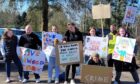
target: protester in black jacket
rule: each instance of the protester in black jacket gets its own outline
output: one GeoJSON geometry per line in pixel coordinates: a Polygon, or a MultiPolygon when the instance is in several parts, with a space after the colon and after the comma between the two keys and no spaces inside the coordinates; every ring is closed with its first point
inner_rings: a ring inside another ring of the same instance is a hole
{"type": "MultiPolygon", "coordinates": [[[[83,37],[81,32],[76,28],[74,23],[70,23],[69,25],[68,23],[69,27],[67,31],[66,30],[64,41],[68,42],[73,41],[83,41],[83,37]]],[[[67,65],[66,68],[66,76],[64,84],[67,84],[69,75],[70,66],[72,66],[72,76],[71,83],[74,84],[75,84],[74,77],[75,79],[76,67],[77,66],[80,64],[73,64],[71,65],[67,65]]]]}
{"type": "MultiPolygon", "coordinates": [[[[66,31],[66,33],[65,33],[65,38],[64,39],[65,41],[69,42],[69,41],[83,41],[83,36],[82,36],[82,33],[78,30],[79,29],[74,26],[74,23],[73,26],[71,26],[71,28],[69,28],[69,30],[66,31]]],[[[72,24],[71,24],[72,25],[72,24]]]]}
{"type": "Polygon", "coordinates": [[[19,46],[20,46],[33,49],[38,49],[38,45],[39,46],[41,47],[41,43],[42,45],[41,41],[37,35],[32,32],[32,28],[30,31],[30,28],[32,27],[26,26],[26,33],[22,35],[19,41],[19,46]],[[29,32],[29,33],[28,34],[28,32],[29,32]]]}
{"type": "Polygon", "coordinates": [[[89,65],[93,65],[104,66],[105,64],[104,63],[100,58],[99,54],[95,53],[93,53],[89,59],[88,64],[89,65]]]}
{"type": "MultiPolygon", "coordinates": [[[[116,60],[114,60],[114,64],[116,72],[116,75],[114,84],[120,84],[120,79],[122,70],[123,71],[128,71],[132,74],[133,78],[137,84],[140,84],[139,81],[139,79],[137,71],[136,72],[137,67],[135,58],[134,56],[131,63],[129,63],[125,62],[116,60]]],[[[124,28],[120,28],[119,30],[119,34],[118,35],[122,37],[127,37],[126,34],[126,30],[124,28]]]]}
{"type": "MultiPolygon", "coordinates": [[[[19,46],[33,49],[38,49],[38,46],[41,46],[41,41],[38,37],[37,35],[32,32],[32,28],[31,25],[27,25],[25,28],[25,31],[26,33],[22,35],[19,41],[19,46]]],[[[29,72],[28,71],[24,71],[24,80],[23,81],[24,83],[28,81],[29,77],[29,72]]],[[[37,83],[41,81],[39,80],[40,78],[39,74],[34,73],[35,77],[37,83]]]]}
{"type": "Polygon", "coordinates": [[[1,51],[3,56],[5,60],[6,68],[7,78],[6,82],[10,82],[10,77],[11,67],[11,63],[13,60],[16,66],[17,66],[18,70],[20,76],[19,81],[22,81],[22,74],[23,70],[21,62],[19,58],[18,59],[17,50],[18,40],[16,36],[13,34],[12,30],[8,29],[6,29],[3,35],[2,40],[2,46],[1,51]]]}

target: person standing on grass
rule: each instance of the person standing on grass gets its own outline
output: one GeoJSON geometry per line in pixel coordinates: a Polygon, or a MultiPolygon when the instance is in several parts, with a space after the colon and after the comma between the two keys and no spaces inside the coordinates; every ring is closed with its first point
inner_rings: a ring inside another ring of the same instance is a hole
{"type": "MultiPolygon", "coordinates": [[[[41,41],[37,35],[32,32],[32,26],[31,25],[27,25],[25,28],[25,32],[27,32],[21,36],[19,42],[19,46],[32,49],[38,50],[38,46],[42,47],[41,46],[42,42],[41,41]]],[[[28,82],[29,78],[29,71],[24,71],[24,80],[21,82],[25,83],[28,82]]],[[[36,79],[36,83],[39,83],[40,82],[40,78],[39,74],[34,73],[35,79],[36,79]]]]}
{"type": "Polygon", "coordinates": [[[5,63],[6,67],[7,80],[6,81],[8,84],[11,80],[10,79],[11,66],[11,62],[13,61],[17,67],[18,68],[19,76],[19,80],[21,83],[22,79],[22,75],[23,69],[22,64],[17,54],[17,50],[18,40],[17,36],[14,35],[12,30],[10,29],[6,29],[4,32],[2,39],[2,44],[1,51],[2,55],[4,58],[5,63]]]}

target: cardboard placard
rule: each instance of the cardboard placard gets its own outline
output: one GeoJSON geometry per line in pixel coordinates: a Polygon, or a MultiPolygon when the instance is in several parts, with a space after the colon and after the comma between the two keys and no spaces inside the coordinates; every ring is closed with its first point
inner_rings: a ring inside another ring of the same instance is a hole
{"type": "Polygon", "coordinates": [[[86,55],[90,56],[94,53],[98,53],[99,54],[101,58],[107,58],[108,50],[108,37],[100,37],[86,36],[84,50],[84,55],[86,55]]]}
{"type": "Polygon", "coordinates": [[[111,18],[111,9],[110,4],[105,5],[101,4],[97,5],[92,6],[92,11],[93,19],[100,19],[111,18]]]}
{"type": "Polygon", "coordinates": [[[112,80],[112,77],[113,73],[112,75],[113,69],[110,67],[99,66],[91,65],[87,65],[83,64],[82,66],[81,64],[81,82],[83,82],[85,84],[111,84],[112,80]]]}
{"type": "Polygon", "coordinates": [[[83,51],[82,42],[80,41],[76,41],[74,42],[70,42],[58,44],[56,48],[56,52],[57,56],[56,55],[57,60],[57,64],[62,65],[77,64],[84,62],[83,61],[83,51]]]}
{"type": "Polygon", "coordinates": [[[129,38],[117,36],[116,41],[116,42],[113,54],[112,59],[113,59],[117,60],[131,63],[133,57],[135,44],[136,43],[136,39],[129,38]]]}

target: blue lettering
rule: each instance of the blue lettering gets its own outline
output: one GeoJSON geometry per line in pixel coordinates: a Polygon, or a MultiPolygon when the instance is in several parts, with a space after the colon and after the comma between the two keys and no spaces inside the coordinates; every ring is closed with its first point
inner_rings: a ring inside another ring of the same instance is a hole
{"type": "Polygon", "coordinates": [[[30,51],[32,57],[35,53],[35,51],[31,51],[33,50],[30,51]]]}
{"type": "Polygon", "coordinates": [[[35,60],[34,61],[33,59],[32,64],[35,64],[35,60]]]}
{"type": "Polygon", "coordinates": [[[40,61],[40,65],[46,64],[42,61],[40,61]]]}
{"type": "Polygon", "coordinates": [[[27,59],[27,63],[31,63],[33,61],[31,59],[27,59]]]}

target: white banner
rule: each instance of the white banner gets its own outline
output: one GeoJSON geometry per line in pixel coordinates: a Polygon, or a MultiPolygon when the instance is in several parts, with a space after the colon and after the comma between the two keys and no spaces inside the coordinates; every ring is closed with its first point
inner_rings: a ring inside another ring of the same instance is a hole
{"type": "Polygon", "coordinates": [[[23,70],[26,71],[30,71],[34,73],[40,74],[42,72],[44,64],[45,64],[45,55],[42,51],[36,50],[31,49],[22,47],[18,47],[18,51],[19,57],[21,61],[23,66],[23,70]]]}

